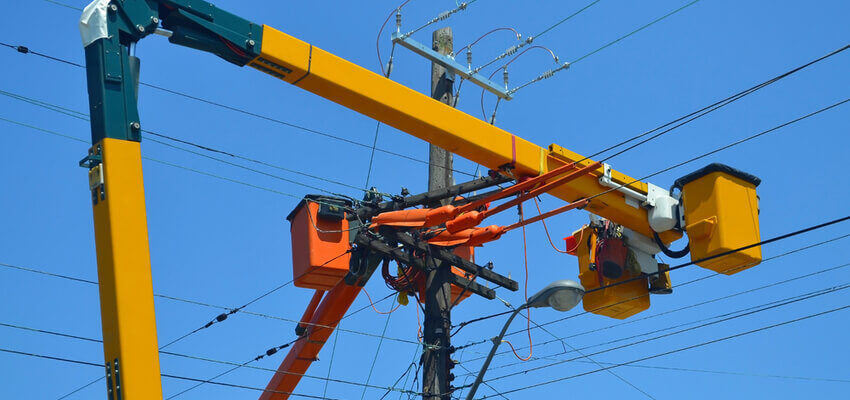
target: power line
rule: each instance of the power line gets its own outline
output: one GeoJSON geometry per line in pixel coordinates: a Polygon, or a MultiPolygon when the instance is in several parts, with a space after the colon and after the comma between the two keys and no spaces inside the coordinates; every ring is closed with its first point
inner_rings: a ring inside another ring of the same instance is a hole
{"type": "MultiPolygon", "coordinates": [[[[35,332],[55,336],[102,344],[102,340],[54,331],[35,328],[0,322],[0,326],[26,331],[35,332]]],[[[388,388],[383,386],[372,385],[356,382],[338,379],[291,372],[281,371],[282,374],[295,375],[307,378],[356,386],[361,386],[376,389],[386,389],[389,391],[396,391],[404,393],[409,391],[392,387],[388,388]]],[[[161,350],[160,354],[184,358],[211,363],[235,366],[241,364],[232,362],[208,358],[161,350]]],[[[248,365],[244,365],[244,367],[251,369],[269,372],[278,372],[277,370],[269,368],[248,365]]]]}
{"type": "MultiPolygon", "coordinates": [[[[162,160],[146,156],[142,156],[143,159],[160,164],[206,176],[268,192],[295,199],[300,201],[303,197],[262,186],[235,179],[222,176],[162,160]]],[[[49,134],[89,145],[89,141],[69,135],[64,134],[54,131],[18,121],[0,117],[0,120],[49,134]]]]}
{"type": "Polygon", "coordinates": [[[70,5],[54,0],[42,0],[45,1],[45,2],[64,7],[78,11],[83,11],[83,9],[75,6],[70,5]]]}
{"type": "MultiPolygon", "coordinates": [[[[850,284],[845,284],[828,288],[787,299],[783,299],[780,303],[774,302],[757,309],[710,322],[668,333],[601,350],[591,354],[594,355],[602,354],[621,349],[657,340],[709,326],[766,311],[812,298],[850,288],[850,284]]],[[[584,357],[575,357],[568,359],[560,360],[555,362],[503,375],[488,379],[491,381],[499,380],[505,378],[543,369],[574,361],[584,357]]],[[[584,347],[583,349],[599,346],[598,345],[584,347]]],[[[613,343],[620,340],[608,342],[613,343]]],[[[603,345],[608,343],[598,344],[603,345]]]]}
{"type": "MultiPolygon", "coordinates": [[[[804,115],[771,128],[710,151],[650,174],[643,177],[638,180],[644,180],[687,164],[700,159],[738,145],[772,132],[793,124],[834,108],[842,105],[850,101],[850,98],[845,99],[804,115]]],[[[589,199],[600,196],[612,190],[607,191],[593,196],[589,199]]],[[[638,181],[634,181],[620,187],[625,187],[638,181]]]]}
{"type": "MultiPolygon", "coordinates": [[[[221,150],[204,145],[143,129],[144,133],[191,146],[210,152],[226,155],[238,159],[273,168],[295,174],[330,183],[352,189],[363,191],[361,188],[341,182],[273,164],[221,150]]],[[[155,143],[181,151],[202,157],[245,170],[289,183],[338,196],[345,196],[325,189],[248,167],[177,146],[154,138],[147,137],[146,139],[155,143]]],[[[89,121],[88,116],[83,113],[51,103],[42,101],[15,93],[0,90],[0,94],[12,98],[84,121],[89,121]]]]}
{"type": "MultiPolygon", "coordinates": [[[[272,348],[241,364],[234,364],[234,367],[215,376],[204,381],[200,381],[198,384],[167,398],[169,399],[174,398],[182,394],[198,387],[206,383],[212,383],[213,380],[219,378],[251,363],[272,355],[278,351],[294,344],[300,340],[309,340],[310,335],[304,335],[282,345],[272,348]]],[[[362,307],[355,311],[345,315],[337,320],[335,324],[337,324],[343,320],[373,306],[370,304],[362,307]]],[[[327,328],[323,327],[316,327],[316,330],[327,329],[333,329],[334,326],[328,326],[327,328]]],[[[381,300],[384,300],[393,296],[392,293],[381,300]]],[[[422,395],[418,392],[414,392],[413,394],[422,395]]],[[[381,389],[385,389],[384,387],[380,387],[381,389]]],[[[394,389],[398,391],[402,389],[394,389]]],[[[381,334],[383,336],[385,332],[381,334]]]]}
{"type": "MultiPolygon", "coordinates": [[[[591,362],[602,368],[602,365],[594,359],[582,352],[583,349],[576,348],[541,325],[531,319],[529,316],[518,313],[529,322],[535,325],[535,327],[540,329],[554,338],[554,341],[560,342],[564,348],[564,354],[567,353],[566,348],[567,347],[571,348],[572,352],[576,352],[591,362]]],[[[609,370],[607,372],[611,375],[645,396],[653,400],[656,400],[655,397],[623,377],[613,371],[609,370]]],[[[508,302],[500,298],[499,299],[504,304],[513,311],[517,310],[508,302]]],[[[529,332],[529,344],[528,349],[532,346],[530,334],[529,332]]],[[[530,353],[529,359],[540,358],[538,357],[533,357],[530,353]]],[[[522,360],[518,363],[523,363],[528,360],[522,360]]],[[[490,368],[487,370],[492,370],[496,368],[490,368]]],[[[511,351],[514,351],[513,346],[511,351]]]]}
{"type": "Polygon", "coordinates": [[[476,2],[478,0],[470,0],[465,2],[460,3],[456,8],[442,12],[437,16],[433,18],[424,24],[402,35],[402,38],[406,38],[427,27],[435,23],[446,20],[453,15],[457,13],[465,10],[470,5],[476,2]]]}
{"type": "MultiPolygon", "coordinates": [[[[237,308],[231,308],[213,305],[207,303],[154,293],[154,296],[161,298],[203,306],[226,310],[229,312],[221,314],[208,323],[197,329],[174,340],[170,343],[160,348],[162,349],[202,329],[206,329],[213,324],[225,320],[227,316],[233,314],[237,308]]],[[[88,284],[97,285],[98,282],[90,280],[49,272],[32,268],[24,267],[0,262],[0,266],[32,273],[40,274],[88,284]]],[[[267,292],[262,295],[255,298],[250,302],[242,306],[240,312],[250,315],[313,326],[320,328],[333,328],[332,326],[298,321],[291,319],[253,312],[243,309],[248,305],[274,292],[278,287],[267,292]]],[[[360,331],[340,328],[336,328],[337,330],[361,335],[385,339],[408,344],[419,344],[419,342],[391,337],[384,335],[378,335],[360,331]]],[[[66,397],[99,381],[100,377],[64,396],[66,397]]],[[[370,307],[370,304],[347,315],[347,317],[370,307]]],[[[382,302],[392,297],[391,294],[375,302],[375,304],[382,302]]],[[[74,337],[84,340],[100,340],[78,337],[74,337]]],[[[190,356],[175,354],[174,355],[189,357],[190,356]]],[[[160,351],[166,354],[172,354],[166,352],[160,351]]]]}
{"type": "MultiPolygon", "coordinates": [[[[725,256],[751,248],[760,246],[789,238],[850,220],[850,216],[846,216],[841,218],[836,219],[819,224],[811,226],[755,243],[734,249],[712,256],[690,261],[670,268],[668,271],[671,271],[682,268],[713,259],[725,256]]],[[[477,318],[460,323],[456,326],[458,330],[467,325],[476,322],[507,314],[512,311],[508,311],[493,314],[477,318]]],[[[588,293],[616,286],[639,279],[646,279],[646,275],[628,279],[589,290],[588,293]]],[[[582,314],[577,314],[566,318],[571,318],[582,314]]],[[[653,274],[645,274],[650,277],[653,274]]],[[[547,322],[542,325],[547,325],[547,322]]]]}
{"type": "MultiPolygon", "coordinates": [[[[817,275],[846,267],[849,264],[843,264],[838,266],[824,269],[811,273],[802,275],[795,278],[781,281],[729,295],[719,297],[686,306],[640,318],[630,320],[611,325],[606,329],[628,324],[700,306],[718,301],[791,282],[797,279],[801,279],[817,275]]],[[[773,256],[763,259],[761,264],[799,252],[850,237],[850,234],[843,235],[802,247],[773,256]]],[[[638,296],[609,305],[592,310],[583,312],[544,323],[543,325],[548,325],[563,321],[628,302],[637,299],[649,296],[649,294],[638,296]]],[[[721,272],[717,272],[675,285],[674,288],[678,288],[704,280],[711,278],[725,275],[721,272]]],[[[604,329],[597,329],[599,330],[586,331],[582,333],[565,337],[570,338],[604,329]]],[[[506,334],[506,337],[523,332],[520,330],[506,334]]]]}
{"type": "MultiPolygon", "coordinates": [[[[363,143],[304,126],[288,122],[268,116],[200,97],[148,83],[140,82],[140,85],[196,101],[253,117],[328,138],[371,150],[371,146],[363,143]]],[[[84,65],[64,59],[33,51],[24,46],[16,46],[0,41],[0,45],[14,49],[23,48],[29,50],[23,54],[31,54],[55,61],[81,68],[85,68],[84,65]]],[[[376,151],[423,164],[430,165],[428,161],[423,160],[410,156],[377,147],[376,151]]],[[[475,176],[465,171],[456,170],[452,171],[469,176],[475,176]]]]}
{"type": "MultiPolygon", "coordinates": [[[[850,308],[850,304],[840,307],[816,313],[770,325],[704,342],[641,358],[626,362],[613,365],[608,367],[560,378],[522,387],[499,393],[501,395],[528,389],[583,376],[602,371],[602,370],[624,366],[692,349],[697,348],[743,336],[767,330],[824,315],[850,308]]],[[[486,396],[482,398],[494,397],[492,396],[486,396]]]]}
{"type": "Polygon", "coordinates": [[[603,153],[629,143],[663,129],[665,130],[639,142],[605,158],[607,160],[624,153],[665,134],[681,126],[712,112],[744,97],[808,67],[844,51],[850,48],[850,43],[827,54],[783,73],[749,88],[734,94],[702,108],[655,128],[617,143],[584,158],[582,161],[595,157],[603,153]],[[664,129],[671,125],[675,125],[668,129],[664,129]]]}
{"type": "Polygon", "coordinates": [[[695,4],[701,0],[694,0],[658,18],[626,34],[617,38],[610,42],[578,58],[571,62],[565,63],[559,67],[545,72],[535,78],[512,89],[508,92],[514,93],[526,87],[542,80],[550,78],[560,71],[567,69],[573,64],[577,63],[613,45],[649,27],[695,4]]]}
{"type": "Polygon", "coordinates": [[[530,36],[526,40],[508,48],[502,53],[493,59],[475,68],[473,72],[478,72],[498,61],[504,58],[512,55],[527,45],[531,44],[534,40],[542,35],[547,33],[553,29],[585,11],[602,0],[595,0],[590,3],[545,29],[536,35],[530,36]]]}
{"type": "MultiPolygon", "coordinates": [[[[604,342],[586,346],[570,351],[579,353],[582,357],[578,357],[567,360],[562,360],[537,368],[544,368],[566,362],[572,362],[584,357],[581,351],[654,334],[684,327],[690,325],[704,323],[698,326],[663,335],[604,350],[601,352],[607,352],[632,346],[708,326],[779,307],[826,294],[850,288],[850,284],[845,284],[787,297],[762,304],[724,313],[693,321],[678,324],[626,337],[622,337],[604,342]],[[714,322],[703,323],[719,318],[725,318],[714,322]]],[[[500,366],[489,368],[491,370],[509,367],[521,363],[509,363],[500,366]]],[[[551,355],[548,357],[571,353],[565,351],[551,355]]],[[[538,357],[538,359],[551,359],[547,357],[538,357]]],[[[842,266],[850,265],[848,262],[842,266]]]]}
{"type": "MultiPolygon", "coordinates": [[[[213,381],[205,382],[201,379],[171,374],[159,374],[163,377],[188,381],[209,383],[214,385],[245,389],[257,391],[274,393],[291,396],[317,399],[334,400],[338,399],[329,398],[311,395],[271,390],[249,386],[230,383],[213,381]]],[[[99,368],[103,368],[102,364],[85,361],[61,357],[22,351],[4,348],[0,348],[0,352],[32,357],[81,365],[91,366],[99,368]]]]}

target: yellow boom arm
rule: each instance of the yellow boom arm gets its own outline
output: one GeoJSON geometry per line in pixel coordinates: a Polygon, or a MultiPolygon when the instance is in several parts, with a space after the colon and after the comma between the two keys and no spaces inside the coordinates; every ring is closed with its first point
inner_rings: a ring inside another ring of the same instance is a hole
{"type": "MultiPolygon", "coordinates": [[[[582,160],[582,156],[554,144],[544,148],[384,77],[268,26],[263,25],[261,54],[250,62],[250,66],[346,107],[394,127],[402,131],[492,169],[496,169],[507,164],[513,165],[515,176],[535,176],[568,163],[582,160]]],[[[628,227],[647,236],[652,237],[646,210],[627,204],[622,193],[613,191],[593,199],[587,207],[589,211],[628,227]]],[[[551,194],[568,202],[596,195],[611,189],[600,184],[598,178],[604,173],[601,166],[598,170],[553,190],[551,194]]],[[[612,170],[611,177],[615,184],[623,184],[642,195],[648,193],[646,184],[612,170]]],[[[667,242],[682,236],[676,231],[667,231],[661,236],[667,242]]],[[[580,166],[592,164],[594,160],[583,160],[580,166]]]]}

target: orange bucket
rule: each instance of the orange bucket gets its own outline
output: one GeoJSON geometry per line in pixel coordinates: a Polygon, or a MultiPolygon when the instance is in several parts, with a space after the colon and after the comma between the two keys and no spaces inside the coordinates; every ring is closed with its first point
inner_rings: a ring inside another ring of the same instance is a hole
{"type": "Polygon", "coordinates": [[[348,273],[350,259],[349,222],[346,218],[345,208],[353,205],[348,200],[318,195],[307,195],[287,217],[291,224],[292,261],[294,284],[298,287],[329,291],[348,273]]]}

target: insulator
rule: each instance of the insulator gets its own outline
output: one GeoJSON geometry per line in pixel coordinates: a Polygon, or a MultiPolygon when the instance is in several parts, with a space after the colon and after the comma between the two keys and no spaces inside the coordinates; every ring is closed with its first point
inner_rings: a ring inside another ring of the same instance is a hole
{"type": "Polygon", "coordinates": [[[555,72],[553,70],[549,70],[541,74],[539,79],[547,79],[553,76],[555,72]]]}
{"type": "Polygon", "coordinates": [[[508,56],[513,54],[516,53],[519,48],[519,46],[518,45],[514,45],[507,49],[504,54],[508,56]]]}
{"type": "Polygon", "coordinates": [[[444,20],[450,17],[452,13],[449,11],[443,11],[437,18],[437,20],[440,21],[444,20]]]}
{"type": "Polygon", "coordinates": [[[509,77],[509,73],[507,68],[504,68],[503,73],[504,84],[506,88],[508,87],[509,77]]]}
{"type": "Polygon", "coordinates": [[[402,19],[401,13],[400,9],[398,9],[396,15],[396,19],[397,31],[401,31],[400,30],[402,19]]]}
{"type": "Polygon", "coordinates": [[[467,60],[468,68],[471,69],[472,59],[471,47],[470,49],[468,46],[466,57],[467,55],[467,60]]]}

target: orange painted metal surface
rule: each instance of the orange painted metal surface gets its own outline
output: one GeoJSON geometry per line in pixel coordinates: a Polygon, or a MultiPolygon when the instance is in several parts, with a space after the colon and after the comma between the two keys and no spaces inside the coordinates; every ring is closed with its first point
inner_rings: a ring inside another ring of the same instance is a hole
{"type": "Polygon", "coordinates": [[[264,393],[260,396],[260,400],[281,400],[288,399],[300,380],[302,376],[317,357],[323,346],[358,295],[362,288],[358,286],[349,286],[341,282],[327,293],[310,319],[305,335],[292,345],[289,352],[268,384],[264,393]]]}
{"type": "Polygon", "coordinates": [[[294,285],[300,287],[321,290],[330,290],[345,276],[349,269],[350,254],[344,253],[350,248],[349,239],[349,222],[343,218],[339,220],[318,216],[319,207],[318,203],[305,199],[290,216],[294,285]]]}

